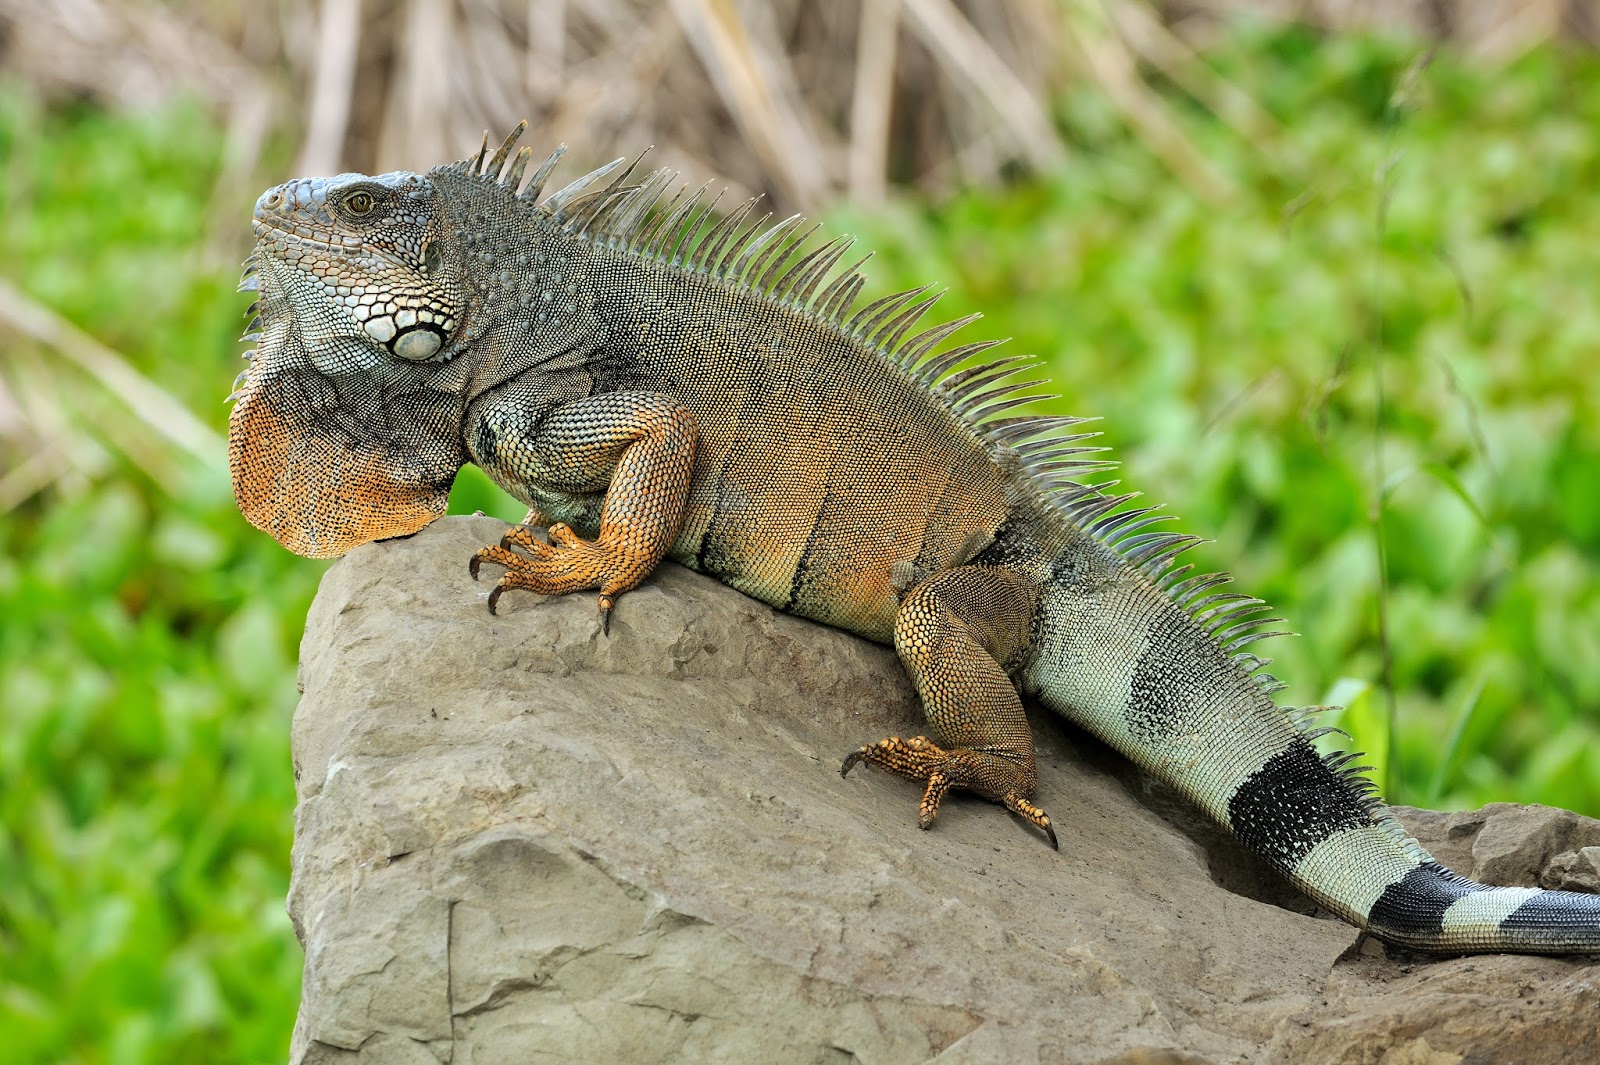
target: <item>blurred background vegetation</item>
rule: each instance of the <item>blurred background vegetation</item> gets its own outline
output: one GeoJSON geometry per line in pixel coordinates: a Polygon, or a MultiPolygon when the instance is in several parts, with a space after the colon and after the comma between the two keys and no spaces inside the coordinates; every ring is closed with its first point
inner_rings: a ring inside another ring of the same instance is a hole
{"type": "MultiPolygon", "coordinates": [[[[950,286],[942,313],[986,312],[972,335],[1008,336],[1048,360],[1065,412],[1099,414],[1134,486],[1216,541],[1200,557],[1275,603],[1305,637],[1268,644],[1294,703],[1336,703],[1392,800],[1451,808],[1504,799],[1553,803],[1600,816],[1600,210],[1600,28],[1585,3],[1521,0],[1142,3],[1135,0],[671,0],[321,0],[273,0],[236,8],[187,0],[0,0],[0,926],[0,1044],[11,1063],[268,1062],[282,1059],[298,995],[299,954],[283,911],[295,795],[287,742],[297,637],[322,566],[290,556],[233,511],[221,437],[245,299],[232,292],[257,192],[295,173],[425,167],[471,151],[481,132],[530,118],[535,145],[569,140],[579,167],[655,143],[657,160],[820,215],[877,250],[871,274],[879,291],[930,281],[950,286]]],[[[469,469],[452,506],[520,514],[469,469]]]]}

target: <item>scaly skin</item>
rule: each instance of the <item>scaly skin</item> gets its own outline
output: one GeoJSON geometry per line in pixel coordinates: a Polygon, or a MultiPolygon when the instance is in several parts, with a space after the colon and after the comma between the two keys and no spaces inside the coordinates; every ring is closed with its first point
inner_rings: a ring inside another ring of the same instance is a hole
{"type": "Polygon", "coordinates": [[[904,292],[851,312],[860,275],[836,268],[847,241],[803,250],[791,221],[745,227],[749,204],[704,232],[697,202],[657,204],[672,176],[658,170],[631,186],[601,170],[540,201],[551,159],[520,192],[528,151],[506,163],[515,135],[497,152],[418,174],[303,179],[269,191],[257,204],[253,287],[260,288],[261,348],[243,379],[229,430],[236,495],[247,518],[298,552],[323,556],[419,528],[442,512],[454,472],[470,460],[530,508],[528,522],[549,525],[548,543],[522,524],[469,562],[503,566],[489,608],[510,588],[553,594],[596,589],[603,628],[619,600],[667,556],[780,608],[895,645],[922,700],[930,735],[868,742],[846,758],[843,771],[863,762],[920,781],[919,824],[930,827],[951,788],[995,799],[1056,843],[1054,822],[1033,802],[1037,769],[1021,696],[1029,695],[1096,734],[1197,804],[1287,878],[1346,918],[1394,942],[1436,951],[1600,951],[1600,899],[1582,894],[1487,888],[1445,871],[1401,831],[1361,779],[1317,754],[1297,718],[1272,703],[1277,685],[1244,646],[1262,636],[1264,605],[1172,562],[1195,538],[1151,530],[1155,517],[1082,481],[1099,466],[1065,420],[1008,414],[1030,397],[1013,380],[1027,359],[972,360],[987,344],[942,348],[957,322],[906,337],[930,301],[904,292]]]}

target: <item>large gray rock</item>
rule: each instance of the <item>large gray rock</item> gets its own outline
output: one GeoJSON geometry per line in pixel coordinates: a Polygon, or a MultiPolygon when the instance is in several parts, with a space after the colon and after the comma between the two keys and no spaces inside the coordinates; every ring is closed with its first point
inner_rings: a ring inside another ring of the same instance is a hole
{"type": "MultiPolygon", "coordinates": [[[[1059,854],[993,804],[953,797],[932,832],[915,829],[915,785],[864,769],[841,781],[839,757],[866,740],[921,731],[914,698],[891,651],[780,613],[670,564],[618,605],[609,638],[599,635],[592,594],[550,600],[510,593],[494,618],[465,569],[470,551],[499,537],[500,521],[445,519],[411,539],[359,548],[330,570],[307,620],[294,742],[299,798],[290,912],[306,953],[304,997],[292,1045],[293,1062],[499,1063],[504,1062],[1370,1062],[1382,1065],[1582,1061],[1600,1024],[1600,967],[1591,959],[1393,957],[1285,888],[1222,835],[1093,741],[1039,714],[1040,801],[1060,826],[1059,854]]],[[[1562,812],[1505,806],[1474,815],[1410,814],[1414,830],[1459,864],[1557,879],[1593,875],[1600,824],[1562,812]]]]}

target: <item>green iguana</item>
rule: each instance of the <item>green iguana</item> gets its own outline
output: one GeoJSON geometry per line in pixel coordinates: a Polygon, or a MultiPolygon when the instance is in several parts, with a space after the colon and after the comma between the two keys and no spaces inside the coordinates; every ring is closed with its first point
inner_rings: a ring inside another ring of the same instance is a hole
{"type": "Polygon", "coordinates": [[[522,126],[498,149],[429,172],[299,179],[267,191],[254,208],[255,247],[241,288],[259,290],[259,347],[233,398],[229,454],[237,502],[249,520],[304,556],[329,557],[371,540],[410,534],[442,514],[455,473],[470,461],[531,509],[527,520],[470,560],[504,567],[488,607],[508,588],[555,594],[597,588],[602,626],[618,600],[668,557],[784,610],[894,645],[921,698],[931,735],[879,740],[848,755],[842,771],[864,762],[923,782],[919,824],[929,828],[952,787],[996,800],[1056,842],[1052,819],[1034,803],[1036,764],[1022,693],[1087,729],[1201,807],[1262,859],[1327,908],[1392,943],[1434,951],[1600,952],[1600,895],[1484,886],[1449,872],[1407,836],[1343,755],[1319,756],[1304,714],[1274,705],[1277,683],[1245,647],[1263,636],[1265,605],[1176,560],[1197,538],[1161,530],[1154,512],[1085,479],[1105,466],[1073,420],[1016,412],[1033,396],[1028,355],[973,362],[990,344],[943,345],[969,318],[911,332],[936,297],[919,288],[856,307],[860,263],[836,270],[851,241],[807,244],[797,216],[767,226],[748,201],[717,221],[700,193],[663,199],[675,175],[660,169],[635,180],[619,160],[539,199],[560,149],[523,186],[530,150],[510,154],[522,126]]]}

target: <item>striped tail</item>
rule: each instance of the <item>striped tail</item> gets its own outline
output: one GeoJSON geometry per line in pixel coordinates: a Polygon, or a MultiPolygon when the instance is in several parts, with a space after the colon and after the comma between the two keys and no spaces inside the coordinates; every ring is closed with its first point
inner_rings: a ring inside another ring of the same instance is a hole
{"type": "Polygon", "coordinates": [[[1600,895],[1481,885],[1447,870],[1409,836],[1374,794],[1372,784],[1349,766],[1350,754],[1319,755],[1312,742],[1320,733],[1303,727],[1304,714],[1278,708],[1270,696],[1280,685],[1259,671],[1264,663],[1217,634],[1191,611],[1136,574],[1105,580],[1105,557],[1068,549],[1042,593],[1034,655],[1022,671],[1023,686],[1053,710],[1084,727],[1208,813],[1254,853],[1327,908],[1388,942],[1420,950],[1443,952],[1600,953],[1600,895]]]}
{"type": "Polygon", "coordinates": [[[1318,755],[1304,734],[1290,737],[1285,748],[1240,782],[1227,798],[1224,824],[1248,847],[1320,903],[1387,942],[1419,950],[1454,953],[1506,952],[1555,954],[1600,952],[1600,895],[1516,887],[1488,887],[1448,870],[1407,835],[1391,814],[1333,760],[1318,755]]]}
{"type": "Polygon", "coordinates": [[[1468,953],[1493,952],[1562,954],[1600,952],[1600,895],[1513,887],[1488,887],[1456,874],[1429,859],[1386,887],[1367,915],[1367,928],[1384,940],[1421,950],[1468,953]]]}

